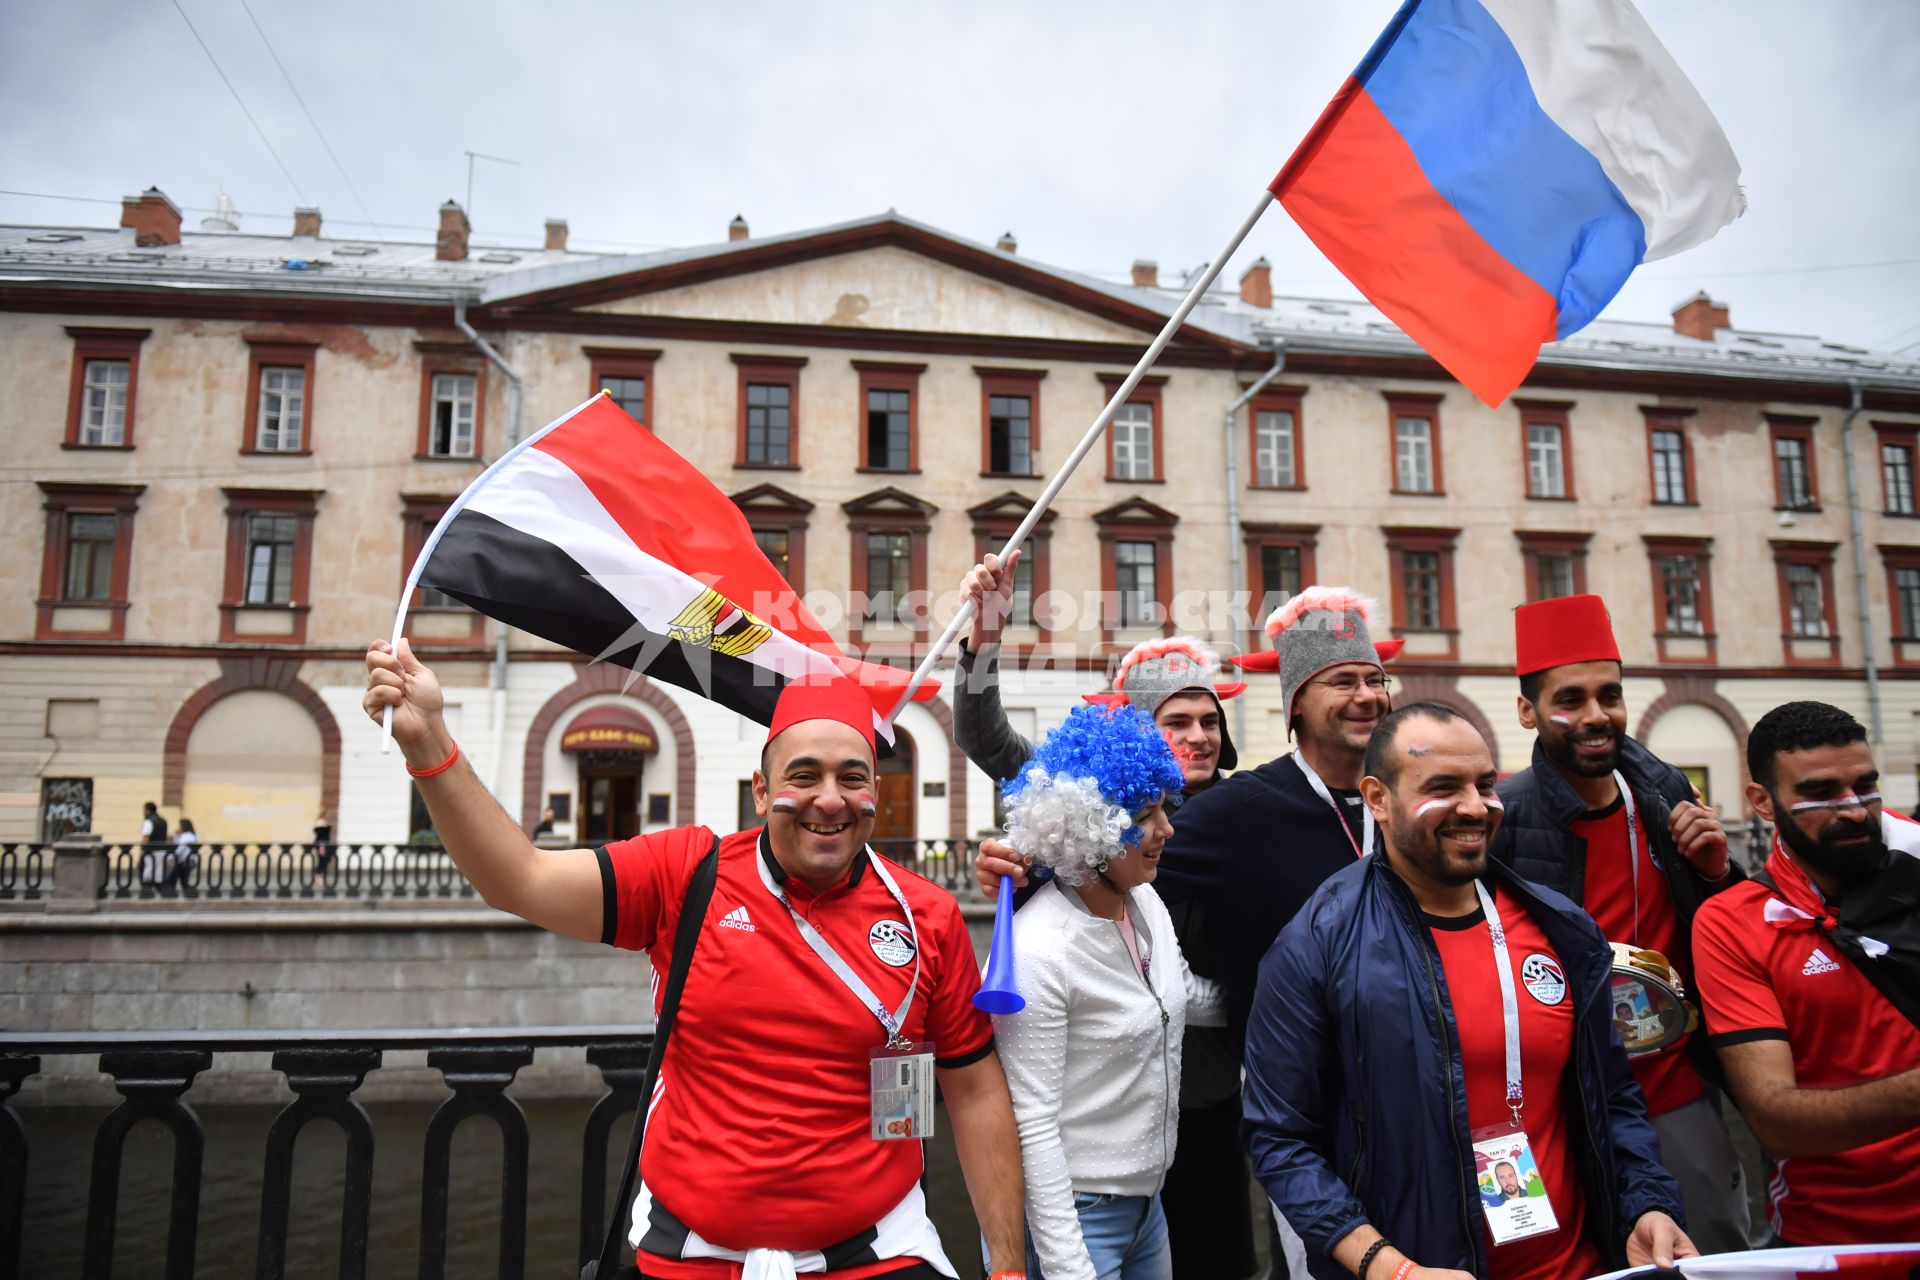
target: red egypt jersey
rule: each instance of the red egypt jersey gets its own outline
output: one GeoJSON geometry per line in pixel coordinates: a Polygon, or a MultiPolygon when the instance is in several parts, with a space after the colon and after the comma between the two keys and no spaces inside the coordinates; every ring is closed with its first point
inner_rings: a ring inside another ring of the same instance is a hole
{"type": "MultiPolygon", "coordinates": [[[[642,1180],[664,1207],[702,1238],[729,1248],[821,1249],[871,1228],[914,1187],[924,1168],[918,1141],[875,1142],[869,1135],[869,1053],[887,1039],[880,1024],[802,939],[791,916],[762,878],[759,828],[722,840],[718,876],[662,1070],[641,1163],[642,1180]]],[[[992,1046],[991,1023],[970,1002],[980,983],[971,940],[952,894],[891,863],[888,867],[913,911],[921,973],[903,1031],[915,1043],[931,1042],[941,1067],[978,1061],[992,1046]]],[[[609,877],[608,941],[626,949],[650,949],[656,966],[655,1007],[662,995],[685,884],[712,844],[712,832],[693,826],[608,845],[602,874],[609,877]]],[[[899,907],[862,854],[843,884],[816,896],[795,879],[783,882],[790,899],[880,1000],[897,1010],[915,970],[899,907]]],[[[730,1275],[735,1264],[714,1260],[667,1260],[648,1253],[643,1269],[665,1277],[730,1275]]],[[[844,1280],[912,1265],[909,1258],[826,1273],[844,1280]]]]}
{"type": "MultiPolygon", "coordinates": [[[[1607,1270],[1600,1250],[1587,1238],[1584,1196],[1562,1091],[1574,1042],[1575,1002],[1556,952],[1519,902],[1503,889],[1495,888],[1495,901],[1506,931],[1520,1020],[1524,1128],[1560,1228],[1556,1231],[1495,1247],[1482,1215],[1483,1244],[1489,1250],[1491,1280],[1575,1280],[1607,1270]],[[1529,957],[1544,958],[1530,967],[1529,957]]],[[[1485,916],[1478,912],[1455,920],[1427,919],[1441,958],[1461,1046],[1470,1128],[1512,1125],[1506,1099],[1505,1031],[1496,956],[1485,916]]]]}
{"type": "MultiPolygon", "coordinates": [[[[1764,907],[1772,893],[1750,880],[1711,898],[1694,920],[1695,968],[1713,1044],[1721,1045],[1783,1038],[1790,1046],[1797,1085],[1802,1088],[1845,1087],[1888,1076],[1920,1065],[1920,1033],[1818,929],[1780,929],[1764,920],[1764,907]]],[[[1769,1188],[1774,1229],[1795,1244],[1841,1244],[1920,1240],[1920,1125],[1890,1138],[1834,1155],[1779,1160],[1769,1188]]]]}
{"type": "MultiPolygon", "coordinates": [[[[1658,951],[1671,961],[1685,983],[1689,983],[1690,958],[1667,877],[1652,864],[1644,823],[1636,813],[1639,876],[1637,898],[1624,804],[1617,800],[1613,806],[1568,825],[1573,834],[1586,841],[1587,853],[1582,905],[1608,939],[1658,951]]],[[[1659,1053],[1632,1058],[1631,1067],[1645,1095],[1649,1117],[1662,1115],[1705,1096],[1702,1079],[1687,1055],[1688,1036],[1659,1053]]]]}

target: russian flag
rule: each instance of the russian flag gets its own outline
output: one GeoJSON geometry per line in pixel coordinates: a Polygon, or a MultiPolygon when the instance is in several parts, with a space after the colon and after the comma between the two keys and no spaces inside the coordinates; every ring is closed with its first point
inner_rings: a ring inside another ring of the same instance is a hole
{"type": "MultiPolygon", "coordinates": [[[[764,725],[770,723],[779,692],[788,683],[849,677],[864,687],[875,706],[875,730],[886,742],[910,673],[845,656],[758,547],[744,515],[707,477],[602,394],[549,424],[501,457],[469,485],[433,529],[413,567],[403,601],[417,584],[441,590],[488,616],[542,638],[698,693],[764,725]]],[[[933,697],[939,686],[931,681],[916,692],[916,701],[933,697]]]]}
{"type": "Polygon", "coordinates": [[[1635,266],[1704,242],[1744,210],[1737,159],[1709,109],[1629,0],[1408,0],[1269,187],[1308,236],[1363,294],[1484,402],[1497,405],[1527,376],[1543,343],[1581,330],[1615,296],[1635,266]]]}

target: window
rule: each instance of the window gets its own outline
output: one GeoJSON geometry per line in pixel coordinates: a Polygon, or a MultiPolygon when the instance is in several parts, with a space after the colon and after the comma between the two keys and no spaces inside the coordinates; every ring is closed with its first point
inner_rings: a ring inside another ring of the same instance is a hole
{"type": "Polygon", "coordinates": [[[1684,418],[1691,410],[1664,409],[1644,411],[1648,426],[1653,503],[1663,505],[1690,505],[1696,501],[1692,471],[1690,445],[1683,426],[1684,418]]]}
{"type": "Polygon", "coordinates": [[[1141,627],[1154,625],[1157,601],[1156,564],[1156,545],[1151,542],[1122,541],[1114,545],[1118,625],[1122,627],[1141,627]]]}
{"type": "Polygon", "coordinates": [[[606,390],[617,405],[638,423],[651,429],[653,422],[650,396],[653,377],[653,364],[660,354],[658,350],[648,350],[586,346],[583,351],[590,363],[590,395],[606,390]]]}
{"type": "Polygon", "coordinates": [[[1663,662],[1712,662],[1717,649],[1711,594],[1710,568],[1711,540],[1653,535],[1644,538],[1650,563],[1654,636],[1659,659],[1663,662]]]}
{"type": "MultiPolygon", "coordinates": [[[[771,484],[766,484],[732,495],[732,500],[743,513],[754,532],[756,543],[796,594],[805,591],[806,532],[812,503],[771,484]]],[[[797,617],[789,619],[790,603],[758,600],[740,602],[757,616],[778,626],[786,627],[797,623],[797,617]]]]}
{"type": "Polygon", "coordinates": [[[1818,501],[1812,431],[1815,420],[1810,418],[1792,418],[1770,415],[1768,420],[1773,452],[1777,507],[1786,510],[1809,510],[1818,508],[1818,501]]]}
{"type": "Polygon", "coordinates": [[[249,372],[247,410],[241,445],[242,453],[311,454],[312,448],[313,397],[316,344],[281,340],[249,340],[249,372]]]}
{"type": "Polygon", "coordinates": [[[935,506],[897,488],[885,488],[842,503],[849,530],[852,553],[851,580],[853,607],[850,611],[849,638],[855,646],[874,640],[895,644],[912,641],[925,629],[927,604],[927,539],[935,506]]]}
{"type": "Polygon", "coordinates": [[[1129,403],[1120,407],[1113,420],[1111,428],[1112,436],[1113,478],[1125,480],[1149,480],[1154,478],[1153,458],[1154,446],[1152,405],[1129,403]]]}
{"type": "Polygon", "coordinates": [[[1910,427],[1902,428],[1875,424],[1879,440],[1884,512],[1890,515],[1912,516],[1916,514],[1914,479],[1916,443],[1920,438],[1920,429],[1910,427]]]}
{"type": "Polygon", "coordinates": [[[66,569],[61,603],[104,603],[110,600],[119,519],[114,513],[67,513],[66,569]]]}
{"type": "Polygon", "coordinates": [[[791,535],[786,528],[756,528],[753,534],[756,544],[782,578],[790,581],[791,561],[791,535]]]}
{"type": "Polygon", "coordinates": [[[416,454],[419,459],[473,460],[479,457],[482,449],[486,392],[486,365],[483,356],[466,343],[419,340],[413,344],[422,357],[421,416],[416,454]]]}
{"type": "Polygon", "coordinates": [[[1243,524],[1250,596],[1243,647],[1254,652],[1270,646],[1264,635],[1264,623],[1273,611],[1315,580],[1314,559],[1319,525],[1243,524]]]}
{"type": "Polygon", "coordinates": [[[851,363],[859,374],[859,392],[862,411],[860,466],[865,470],[908,472],[917,470],[917,387],[926,365],[856,360],[851,363]]]}
{"type": "Polygon", "coordinates": [[[1179,516],[1141,498],[1134,498],[1094,514],[1102,556],[1102,642],[1115,642],[1117,630],[1150,628],[1170,636],[1173,632],[1172,560],[1173,530],[1179,516]]]}
{"type": "Polygon", "coordinates": [[[248,640],[304,643],[311,596],[309,591],[313,523],[320,494],[314,491],[225,488],[229,526],[225,591],[221,606],[221,642],[248,640]]]}
{"type": "Polygon", "coordinates": [[[72,834],[92,832],[94,782],[92,778],[43,778],[40,791],[39,840],[49,843],[60,840],[72,834]]]}
{"type": "Polygon", "coordinates": [[[1250,405],[1251,479],[1254,488],[1305,489],[1301,420],[1302,401],[1306,387],[1268,387],[1250,405]]]}
{"type": "Polygon", "coordinates": [[[1832,664],[1839,661],[1838,630],[1835,622],[1832,568],[1837,543],[1772,540],[1772,546],[1777,569],[1785,653],[1788,662],[1832,664]]]}
{"type": "Polygon", "coordinates": [[[1799,564],[1784,565],[1789,608],[1789,634],[1802,637],[1824,637],[1827,633],[1825,598],[1819,570],[1811,565],[1799,564]]]}
{"type": "Polygon", "coordinates": [[[1920,666],[1920,546],[1895,546],[1882,544],[1879,548],[1887,573],[1890,626],[1894,665],[1901,667],[1920,666]]]}
{"type": "MultiPolygon", "coordinates": [[[[1166,379],[1162,375],[1141,378],[1128,402],[1120,406],[1108,429],[1108,480],[1156,482],[1162,479],[1161,398],[1166,379]]],[[[1099,375],[1109,397],[1116,392],[1124,379],[1115,375],[1099,375]]]]}
{"type": "Polygon", "coordinates": [[[1527,497],[1534,499],[1565,500],[1573,497],[1572,468],[1569,425],[1570,401],[1518,400],[1525,455],[1527,497]]]}
{"type": "Polygon", "coordinates": [[[435,374],[432,381],[432,402],[428,454],[433,457],[470,458],[475,454],[475,426],[477,415],[477,379],[473,374],[435,374]]]}
{"type": "Polygon", "coordinates": [[[974,366],[981,381],[983,410],[982,473],[991,475],[1026,476],[1035,475],[1039,449],[1039,383],[1047,371],[974,366]]]}
{"type": "Polygon", "coordinates": [[[866,602],[863,615],[865,622],[901,621],[900,608],[903,599],[912,588],[911,560],[912,540],[909,533],[892,531],[873,531],[866,534],[866,602]]]}
{"type": "Polygon", "coordinates": [[[37,600],[35,639],[123,639],[128,601],[133,520],[143,486],[101,485],[41,482],[46,521],[40,589],[37,600]]]}
{"type": "Polygon", "coordinates": [[[1586,556],[1591,534],[1584,533],[1538,532],[1515,531],[1521,547],[1526,581],[1526,599],[1533,601],[1582,594],[1586,591],[1586,556]]]}
{"type": "Polygon", "coordinates": [[[66,331],[74,341],[74,348],[65,447],[119,449],[133,447],[140,347],[151,331],[142,329],[116,329],[68,326],[66,331]]]}
{"type": "Polygon", "coordinates": [[[1389,392],[1387,398],[1393,450],[1393,492],[1403,494],[1438,494],[1444,491],[1440,450],[1439,396],[1389,392]]]}
{"type": "Polygon", "coordinates": [[[799,464],[798,437],[800,422],[799,370],[808,362],[803,358],[735,354],[732,358],[739,374],[739,409],[736,463],[737,467],[792,469],[799,464]]]}
{"type": "MultiPolygon", "coordinates": [[[[1051,509],[1045,513],[1022,545],[1020,561],[1015,571],[1015,588],[1006,624],[1007,628],[1035,628],[1039,641],[1048,638],[1051,610],[1035,605],[1049,591],[1049,563],[1050,543],[1055,514],[1051,509]]],[[[975,561],[990,553],[998,553],[1032,506],[1032,499],[1011,491],[968,510],[973,523],[975,561]]]]}
{"type": "MultiPolygon", "coordinates": [[[[415,648],[433,645],[478,645],[485,639],[485,618],[457,599],[433,587],[417,586],[409,606],[408,636],[415,648]]],[[[403,550],[399,571],[402,586],[423,545],[453,499],[433,494],[402,494],[403,550]]]]}
{"type": "Polygon", "coordinates": [[[247,558],[245,575],[244,602],[249,605],[290,603],[292,599],[292,579],[296,526],[295,518],[287,515],[261,513],[247,516],[247,558]]]}
{"type": "Polygon", "coordinates": [[[1456,658],[1458,643],[1455,607],[1453,561],[1458,529],[1384,527],[1392,577],[1395,634],[1408,634],[1409,652],[1424,656],[1456,658]]]}

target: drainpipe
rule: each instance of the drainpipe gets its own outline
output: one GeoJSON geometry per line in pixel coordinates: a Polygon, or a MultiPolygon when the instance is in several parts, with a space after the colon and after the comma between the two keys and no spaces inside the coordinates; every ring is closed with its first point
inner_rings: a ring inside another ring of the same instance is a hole
{"type": "MultiPolygon", "coordinates": [[[[491,671],[492,711],[491,744],[492,761],[490,789],[497,799],[502,795],[505,779],[505,725],[509,653],[508,628],[504,623],[496,623],[495,655],[491,671]]],[[[507,362],[504,357],[471,326],[466,317],[467,299],[462,297],[455,301],[454,324],[509,381],[509,415],[506,448],[510,449],[519,441],[524,387],[521,377],[507,362]]]]}
{"type": "Polygon", "coordinates": [[[1840,426],[1844,460],[1850,530],[1851,555],[1855,579],[1858,627],[1863,649],[1863,661],[1868,693],[1872,739],[1876,746],[1883,743],[1883,716],[1874,632],[1872,626],[1865,548],[1852,427],[1863,407],[1862,387],[1859,381],[1849,379],[1850,402],[1840,426]]]}
{"type": "MultiPolygon", "coordinates": [[[[1223,422],[1226,451],[1227,529],[1229,544],[1230,581],[1228,600],[1232,599],[1245,579],[1243,557],[1244,540],[1240,531],[1237,433],[1235,427],[1237,413],[1284,371],[1286,360],[1285,339],[1275,339],[1273,365],[1226,409],[1223,422]]],[[[1246,742],[1245,706],[1243,700],[1235,699],[1233,739],[1237,745],[1246,742]]],[[[1240,637],[1236,635],[1230,638],[1237,646],[1240,637]]],[[[1256,627],[1261,620],[1254,619],[1256,627]]]]}

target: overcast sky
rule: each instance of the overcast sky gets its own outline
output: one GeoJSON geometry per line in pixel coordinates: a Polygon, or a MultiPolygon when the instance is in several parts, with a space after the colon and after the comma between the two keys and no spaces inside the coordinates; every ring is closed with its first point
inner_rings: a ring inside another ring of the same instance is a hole
{"type": "MultiPolygon", "coordinates": [[[[318,204],[330,232],[425,239],[441,200],[466,198],[467,148],[517,160],[519,165],[479,164],[472,207],[480,242],[537,244],[544,217],[567,217],[577,248],[641,248],[717,241],[736,212],[760,235],[843,221],[890,208],[979,241],[1013,230],[1024,256],[1117,279],[1135,258],[1157,259],[1164,279],[1214,253],[1393,11],[1393,0],[1270,0],[1256,4],[1041,0],[631,3],[364,0],[0,0],[0,188],[103,200],[158,184],[197,222],[222,186],[245,214],[242,229],[284,233],[295,204],[318,204]],[[279,156],[276,161],[220,77],[222,70],[279,156]]],[[[1750,212],[1707,245],[1642,269],[1607,313],[1620,319],[1664,320],[1672,304],[1702,287],[1730,304],[1735,324],[1920,352],[1920,2],[1912,0],[1642,0],[1642,10],[1718,115],[1743,163],[1750,212]]],[[[1353,291],[1275,207],[1229,273],[1264,252],[1280,292],[1353,297],[1353,291]]],[[[0,222],[112,226],[113,206],[0,194],[0,222]]]]}

